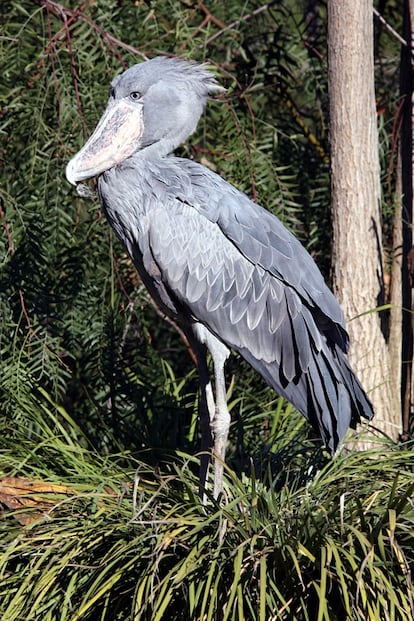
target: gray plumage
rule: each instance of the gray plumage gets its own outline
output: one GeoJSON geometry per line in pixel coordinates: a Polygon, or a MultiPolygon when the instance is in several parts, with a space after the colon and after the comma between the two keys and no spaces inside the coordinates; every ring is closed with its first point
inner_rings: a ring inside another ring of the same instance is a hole
{"type": "MultiPolygon", "coordinates": [[[[171,156],[171,152],[194,131],[208,96],[223,90],[204,67],[178,59],[156,58],[131,68],[113,80],[108,106],[95,132],[83,149],[68,164],[67,177],[73,184],[97,174],[100,199],[109,221],[128,250],[144,283],[155,300],[184,330],[197,356],[201,385],[202,449],[208,452],[212,447],[217,458],[214,494],[221,492],[225,446],[230,418],[226,407],[223,370],[229,347],[238,351],[278,393],[285,397],[308,418],[333,453],[349,427],[355,427],[361,416],[370,419],[373,414],[371,405],[347,360],[348,338],[341,309],[309,254],[279,220],[210,170],[192,161],[171,156]],[[210,350],[215,368],[216,404],[207,374],[206,347],[210,350]]],[[[207,462],[205,456],[202,460],[202,486],[207,478],[207,462]]]]}

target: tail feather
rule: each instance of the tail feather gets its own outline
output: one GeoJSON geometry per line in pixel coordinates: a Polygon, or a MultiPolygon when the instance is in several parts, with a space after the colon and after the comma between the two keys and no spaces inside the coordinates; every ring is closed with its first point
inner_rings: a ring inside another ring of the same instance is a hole
{"type": "Polygon", "coordinates": [[[298,373],[292,381],[287,383],[281,373],[277,362],[269,363],[254,358],[248,350],[239,349],[242,355],[276,392],[292,403],[309,421],[321,437],[325,444],[333,454],[342,441],[349,427],[355,428],[360,421],[362,417],[370,420],[373,416],[373,410],[372,405],[358,379],[352,370],[344,352],[337,346],[330,347],[326,345],[322,350],[312,352],[307,370],[298,373]]]}

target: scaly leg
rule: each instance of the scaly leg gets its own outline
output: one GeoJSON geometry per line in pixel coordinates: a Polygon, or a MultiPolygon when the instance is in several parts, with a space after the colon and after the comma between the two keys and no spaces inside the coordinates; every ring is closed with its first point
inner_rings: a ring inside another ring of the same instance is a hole
{"type": "Polygon", "coordinates": [[[209,467],[213,445],[213,440],[211,422],[214,417],[215,409],[214,398],[208,371],[206,352],[205,346],[197,346],[196,354],[200,384],[200,393],[199,414],[201,437],[200,474],[200,496],[204,505],[206,501],[205,492],[207,485],[209,467]]]}
{"type": "Polygon", "coordinates": [[[201,394],[200,403],[200,421],[202,440],[201,447],[202,451],[200,467],[200,483],[203,502],[205,502],[205,495],[204,491],[206,485],[211,451],[214,443],[214,498],[218,497],[222,490],[226,447],[230,422],[230,415],[228,411],[224,372],[224,366],[229,354],[229,349],[201,324],[194,324],[193,329],[197,341],[192,345],[196,355],[199,369],[201,394]],[[214,403],[212,388],[209,378],[206,357],[206,346],[209,351],[213,360],[215,380],[216,402],[214,403]]]}
{"type": "Polygon", "coordinates": [[[215,458],[214,479],[214,498],[218,498],[222,491],[223,485],[224,466],[228,436],[230,424],[230,416],[227,406],[227,398],[224,373],[224,365],[229,353],[227,348],[215,348],[212,354],[214,366],[216,397],[215,415],[212,424],[214,440],[214,454],[215,458]]]}

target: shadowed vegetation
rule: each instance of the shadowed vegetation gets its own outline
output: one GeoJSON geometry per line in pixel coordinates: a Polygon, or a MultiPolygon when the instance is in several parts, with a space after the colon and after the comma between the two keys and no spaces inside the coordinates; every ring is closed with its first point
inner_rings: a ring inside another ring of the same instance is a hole
{"type": "MultiPolygon", "coordinates": [[[[412,452],[388,443],[367,455],[344,453],[330,461],[304,419],[274,393],[235,355],[226,366],[232,423],[223,505],[201,506],[197,496],[197,376],[192,358],[179,334],[160,317],[143,288],[129,259],[114,237],[95,200],[80,199],[64,178],[64,167],[94,127],[105,104],[109,82],[116,73],[147,55],[176,54],[211,64],[229,91],[220,102],[211,102],[198,129],[179,153],[204,163],[278,215],[310,249],[327,278],[330,264],[325,19],[323,1],[314,15],[300,2],[196,3],[168,1],[37,2],[7,0],[0,5],[2,76],[0,88],[0,222],[3,240],[0,256],[0,502],[2,507],[0,563],[0,618],[7,620],[246,619],[357,620],[412,619],[414,615],[412,578],[414,526],[412,452]]],[[[380,125],[384,183],[385,222],[392,220],[394,193],[389,165],[393,151],[392,121],[397,99],[398,46],[378,33],[378,92],[387,101],[380,125]]],[[[389,17],[396,20],[396,3],[388,2],[389,17]]]]}

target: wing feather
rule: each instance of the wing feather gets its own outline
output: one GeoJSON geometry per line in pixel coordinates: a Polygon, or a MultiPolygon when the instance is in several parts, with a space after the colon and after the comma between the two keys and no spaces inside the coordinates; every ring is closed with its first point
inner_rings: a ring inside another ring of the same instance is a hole
{"type": "MultiPolygon", "coordinates": [[[[300,298],[326,318],[331,337],[344,351],[349,345],[342,311],[334,296],[326,285],[320,272],[313,260],[302,245],[275,216],[252,201],[213,172],[202,168],[204,174],[194,176],[197,180],[192,187],[192,207],[208,220],[216,223],[225,237],[234,244],[240,253],[249,261],[267,271],[285,285],[295,289],[300,298]]],[[[177,160],[192,175],[201,168],[199,164],[185,160],[177,160]]]]}
{"type": "Polygon", "coordinates": [[[309,330],[318,331],[310,312],[303,304],[296,290],[282,282],[259,265],[250,262],[223,233],[218,225],[202,217],[187,205],[171,206],[168,210],[153,209],[150,228],[150,244],[153,255],[166,285],[181,303],[187,305],[192,316],[203,323],[229,346],[237,349],[248,348],[256,358],[269,362],[282,361],[282,374],[289,381],[306,368],[310,357],[304,353],[298,354],[302,347],[309,347],[309,342],[318,342],[317,337],[311,339],[307,333],[309,330]],[[173,227],[175,232],[173,240],[165,230],[173,227]],[[309,315],[306,322],[303,317],[303,312],[309,315]],[[298,339],[294,336],[298,328],[298,339]]]}
{"type": "Polygon", "coordinates": [[[112,170],[100,178],[100,194],[107,214],[117,233],[127,246],[151,294],[178,320],[200,322],[228,346],[235,349],[281,394],[294,404],[318,429],[326,443],[334,450],[349,424],[354,425],[363,416],[372,417],[372,408],[361,386],[349,366],[344,353],[348,344],[342,312],[312,259],[301,245],[276,218],[210,171],[188,160],[166,158],[158,166],[165,165],[166,171],[158,173],[158,184],[154,182],[154,170],[148,184],[153,194],[144,193],[132,165],[110,189],[112,170]],[[137,195],[135,208],[130,201],[127,214],[125,208],[125,192],[130,196],[137,195]],[[122,187],[122,192],[117,196],[114,190],[122,187]]]}

